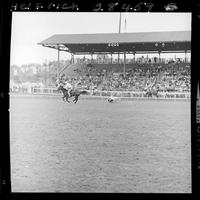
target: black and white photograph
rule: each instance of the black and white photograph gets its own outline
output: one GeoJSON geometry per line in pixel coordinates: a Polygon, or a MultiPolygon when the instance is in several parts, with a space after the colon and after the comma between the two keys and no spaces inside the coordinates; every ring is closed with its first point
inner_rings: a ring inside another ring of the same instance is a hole
{"type": "Polygon", "coordinates": [[[191,138],[191,34],[192,14],[188,12],[165,13],[161,12],[152,13],[148,12],[132,13],[124,12],[12,12],[9,93],[11,184],[11,192],[51,193],[188,193],[192,193],[191,138]]]}

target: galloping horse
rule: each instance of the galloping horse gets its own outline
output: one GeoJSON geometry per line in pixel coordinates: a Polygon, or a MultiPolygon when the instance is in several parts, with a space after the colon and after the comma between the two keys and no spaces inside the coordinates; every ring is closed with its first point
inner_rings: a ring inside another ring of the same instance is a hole
{"type": "Polygon", "coordinates": [[[149,89],[151,90],[147,90],[145,94],[146,97],[151,97],[156,96],[158,98],[159,97],[158,92],[160,90],[156,89],[149,89]]]}
{"type": "MultiPolygon", "coordinates": [[[[70,91],[71,97],[74,96],[74,98],[73,102],[76,104],[80,95],[83,94],[88,94],[88,92],[84,90],[82,90],[82,91],[76,88],[75,88],[70,91]]],[[[68,101],[66,102],[70,103],[69,98],[68,91],[61,85],[59,85],[57,89],[58,91],[61,90],[63,94],[63,101],[68,101]]]]}

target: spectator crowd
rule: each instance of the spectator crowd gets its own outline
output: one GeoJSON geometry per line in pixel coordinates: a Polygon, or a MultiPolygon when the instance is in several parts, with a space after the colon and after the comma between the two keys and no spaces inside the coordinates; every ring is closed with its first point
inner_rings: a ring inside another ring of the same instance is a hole
{"type": "Polygon", "coordinates": [[[70,82],[73,86],[85,89],[91,90],[95,90],[95,89],[99,90],[112,91],[145,91],[149,87],[153,86],[159,89],[159,91],[168,92],[190,92],[191,85],[190,84],[190,65],[186,64],[165,64],[161,65],[146,65],[148,66],[141,65],[135,66],[127,69],[125,75],[122,70],[117,72],[113,70],[109,71],[109,67],[100,70],[96,67],[92,65],[89,66],[87,73],[74,76],[68,76],[63,74],[61,77],[62,80],[70,82]]]}

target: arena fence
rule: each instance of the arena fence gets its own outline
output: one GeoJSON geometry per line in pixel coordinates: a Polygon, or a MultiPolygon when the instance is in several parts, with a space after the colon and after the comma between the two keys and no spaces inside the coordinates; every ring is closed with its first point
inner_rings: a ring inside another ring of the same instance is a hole
{"type": "MultiPolygon", "coordinates": [[[[135,91],[110,91],[92,90],[87,90],[89,93],[89,95],[98,97],[106,97],[111,96],[125,98],[148,98],[146,97],[145,96],[145,92],[135,91]]],[[[182,92],[158,92],[159,98],[174,99],[190,99],[191,97],[190,93],[182,92]]],[[[56,88],[32,88],[31,94],[44,94],[57,95],[61,95],[61,92],[58,92],[56,88]]]]}

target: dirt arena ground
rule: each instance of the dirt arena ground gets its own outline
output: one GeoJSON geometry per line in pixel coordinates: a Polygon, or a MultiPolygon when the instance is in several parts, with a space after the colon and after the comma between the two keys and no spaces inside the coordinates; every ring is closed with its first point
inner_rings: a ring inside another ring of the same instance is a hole
{"type": "Polygon", "coordinates": [[[15,96],[10,98],[10,126],[11,160],[12,192],[94,192],[129,193],[191,193],[191,144],[190,101],[158,100],[143,100],[121,101],[112,104],[102,100],[81,98],[76,105],[63,102],[60,97],[53,97],[15,96]]]}

